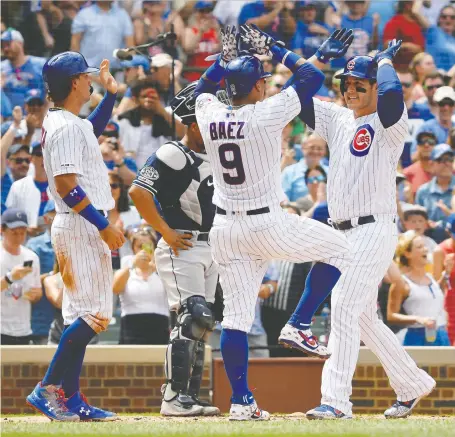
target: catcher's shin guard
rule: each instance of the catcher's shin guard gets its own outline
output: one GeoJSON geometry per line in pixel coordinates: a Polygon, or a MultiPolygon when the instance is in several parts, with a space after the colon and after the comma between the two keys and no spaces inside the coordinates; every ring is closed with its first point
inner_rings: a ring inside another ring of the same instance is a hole
{"type": "Polygon", "coordinates": [[[197,341],[195,348],[195,358],[192,371],[191,376],[189,383],[188,393],[191,397],[195,398],[199,398],[200,389],[202,380],[204,364],[205,352],[205,343],[202,341],[197,341]]]}
{"type": "Polygon", "coordinates": [[[174,339],[169,343],[166,355],[166,366],[165,366],[167,382],[170,383],[172,391],[179,393],[187,393],[191,374],[191,370],[193,366],[196,346],[196,341],[184,339],[174,339]]]}

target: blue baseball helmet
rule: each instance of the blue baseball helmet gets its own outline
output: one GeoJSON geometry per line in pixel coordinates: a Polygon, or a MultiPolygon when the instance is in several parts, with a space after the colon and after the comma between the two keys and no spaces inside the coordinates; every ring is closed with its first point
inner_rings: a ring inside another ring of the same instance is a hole
{"type": "Polygon", "coordinates": [[[62,101],[67,97],[71,90],[71,84],[72,78],[80,74],[87,73],[98,73],[99,69],[95,67],[90,67],[83,55],[77,52],[68,51],[55,55],[48,60],[47,60],[42,71],[45,84],[49,94],[54,101],[62,101]]]}
{"type": "Polygon", "coordinates": [[[363,79],[368,79],[371,81],[376,81],[377,75],[377,64],[371,56],[354,56],[349,59],[346,64],[342,73],[335,75],[335,79],[341,79],[340,89],[343,95],[345,91],[344,82],[347,77],[355,77],[363,79]]]}
{"type": "Polygon", "coordinates": [[[260,79],[270,77],[271,73],[266,73],[260,60],[254,56],[250,55],[243,55],[229,62],[225,70],[225,79],[227,91],[230,97],[248,95],[253,88],[256,82],[260,79]]]}

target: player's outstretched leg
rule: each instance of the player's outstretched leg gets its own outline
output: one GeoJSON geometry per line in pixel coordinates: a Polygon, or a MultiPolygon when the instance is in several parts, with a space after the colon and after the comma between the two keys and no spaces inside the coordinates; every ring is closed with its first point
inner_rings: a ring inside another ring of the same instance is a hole
{"type": "Polygon", "coordinates": [[[204,297],[200,296],[191,296],[180,307],[177,323],[171,334],[170,341],[166,354],[165,366],[166,384],[162,387],[163,399],[160,413],[165,416],[195,416],[204,414],[204,407],[196,402],[189,393],[189,388],[193,367],[197,358],[196,351],[198,344],[204,337],[207,330],[212,330],[214,323],[212,314],[204,297]]]}
{"type": "Polygon", "coordinates": [[[205,352],[205,341],[197,341],[195,348],[195,358],[190,380],[189,385],[188,393],[196,403],[198,405],[203,407],[203,416],[215,416],[220,414],[220,410],[206,401],[199,399],[200,392],[204,366],[205,352]]]}
{"type": "Polygon", "coordinates": [[[312,334],[310,326],[313,316],[317,309],[330,293],[340,277],[341,273],[339,269],[326,263],[318,262],[312,268],[306,280],[304,291],[294,312],[289,320],[282,330],[278,340],[280,344],[299,350],[307,355],[325,359],[329,358],[330,354],[327,348],[319,343],[316,337],[312,334]]]}

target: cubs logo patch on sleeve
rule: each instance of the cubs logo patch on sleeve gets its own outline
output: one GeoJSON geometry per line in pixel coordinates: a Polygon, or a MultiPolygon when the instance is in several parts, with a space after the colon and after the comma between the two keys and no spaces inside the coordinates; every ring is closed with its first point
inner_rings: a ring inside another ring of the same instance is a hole
{"type": "Polygon", "coordinates": [[[368,123],[359,127],[356,132],[354,136],[353,140],[350,146],[350,151],[354,156],[359,157],[366,156],[369,152],[372,143],[374,138],[375,133],[373,129],[368,123]]]}

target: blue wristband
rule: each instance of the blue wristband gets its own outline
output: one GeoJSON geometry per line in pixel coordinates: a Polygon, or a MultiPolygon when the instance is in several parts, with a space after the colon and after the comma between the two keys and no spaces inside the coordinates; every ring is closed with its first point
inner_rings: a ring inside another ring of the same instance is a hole
{"type": "Polygon", "coordinates": [[[96,227],[100,232],[104,229],[109,225],[109,221],[97,210],[95,208],[91,203],[88,206],[79,212],[79,214],[96,227]]]}
{"type": "Polygon", "coordinates": [[[294,71],[296,64],[301,58],[300,56],[293,52],[288,50],[284,47],[276,44],[269,49],[273,55],[273,58],[277,61],[284,64],[288,68],[292,71],[294,71]]]}
{"type": "Polygon", "coordinates": [[[218,57],[218,59],[208,68],[204,74],[207,79],[215,83],[219,83],[223,79],[225,72],[225,68],[220,65],[220,57],[218,57]]]}
{"type": "Polygon", "coordinates": [[[82,188],[78,185],[67,194],[62,200],[72,209],[80,203],[86,196],[86,194],[82,188]]]}

